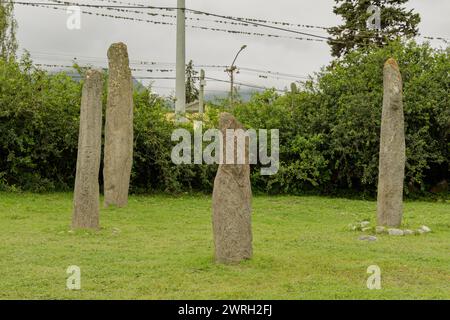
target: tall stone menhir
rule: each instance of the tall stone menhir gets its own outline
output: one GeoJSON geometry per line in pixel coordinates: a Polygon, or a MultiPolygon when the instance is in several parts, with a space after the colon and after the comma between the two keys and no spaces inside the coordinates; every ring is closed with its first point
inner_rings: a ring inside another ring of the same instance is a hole
{"type": "MultiPolygon", "coordinates": [[[[215,261],[221,263],[237,263],[242,260],[252,258],[251,204],[252,194],[250,180],[250,168],[248,158],[248,143],[246,149],[245,164],[220,164],[214,181],[213,200],[213,228],[215,248],[215,261]]],[[[243,128],[241,124],[231,115],[223,112],[220,116],[220,128],[222,132],[223,140],[223,159],[226,159],[226,130],[230,129],[234,130],[243,128]]],[[[237,151],[237,144],[234,142],[234,155],[236,163],[237,151]]]]}
{"type": "Polygon", "coordinates": [[[74,196],[74,207],[72,223],[72,228],[76,229],[81,228],[98,229],[99,225],[99,175],[101,155],[102,112],[103,75],[101,71],[93,70],[89,70],[86,75],[85,81],[83,86],[80,115],[80,120],[77,163],[74,196]]]}
{"type": "Polygon", "coordinates": [[[403,188],[406,156],[405,143],[402,84],[402,79],[397,62],[391,58],[385,63],[384,70],[384,91],[382,115],[380,142],[379,167],[377,210],[377,224],[383,226],[397,227],[401,225],[403,212],[403,188]]]}
{"type": "Polygon", "coordinates": [[[105,134],[104,167],[104,181],[105,207],[112,205],[122,207],[127,205],[129,186],[133,155],[133,110],[132,81],[126,44],[120,43],[116,43],[111,45],[108,51],[109,67],[108,93],[106,113],[105,134]]]}

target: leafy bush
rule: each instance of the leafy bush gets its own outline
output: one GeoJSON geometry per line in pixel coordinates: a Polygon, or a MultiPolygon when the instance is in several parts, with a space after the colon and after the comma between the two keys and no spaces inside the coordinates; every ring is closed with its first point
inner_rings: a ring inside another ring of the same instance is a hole
{"type": "MultiPolygon", "coordinates": [[[[199,191],[204,190],[209,192],[212,188],[212,179],[214,170],[211,166],[203,165],[192,165],[187,164],[179,165],[172,164],[171,156],[172,148],[176,142],[171,142],[171,137],[173,130],[177,128],[173,121],[168,120],[168,111],[163,100],[155,95],[151,95],[148,89],[140,92],[135,92],[134,97],[135,110],[134,117],[134,154],[132,178],[131,181],[132,191],[139,192],[144,192],[161,191],[173,193],[196,190],[199,191]]],[[[191,132],[193,138],[193,128],[192,123],[188,123],[183,126],[191,132]]]]}
{"type": "Polygon", "coordinates": [[[70,77],[62,73],[53,76],[49,76],[43,72],[32,67],[30,59],[26,58],[20,63],[12,62],[6,63],[0,59],[0,134],[3,138],[0,142],[0,172],[3,179],[3,185],[14,185],[27,190],[39,191],[71,188],[74,178],[77,148],[77,138],[81,84],[73,81],[70,77]]]}
{"type": "Polygon", "coordinates": [[[406,175],[405,181],[410,190],[417,187],[424,190],[430,185],[448,178],[450,107],[449,97],[450,83],[449,73],[450,67],[449,52],[433,50],[427,45],[420,46],[411,41],[410,44],[394,43],[387,47],[373,52],[357,51],[348,55],[322,74],[319,83],[318,93],[324,97],[323,102],[326,109],[330,110],[328,121],[331,125],[329,129],[329,146],[327,146],[331,175],[336,178],[330,182],[335,185],[362,188],[374,189],[377,181],[378,167],[379,138],[382,102],[383,66],[388,57],[394,57],[399,63],[404,83],[404,105],[407,154],[406,175]],[[430,172],[440,172],[432,177],[430,172]],[[335,97],[334,101],[327,97],[335,97]]]}
{"type": "Polygon", "coordinates": [[[404,81],[404,105],[406,132],[407,158],[405,182],[407,187],[406,191],[428,190],[430,186],[449,178],[450,86],[450,62],[449,51],[434,50],[427,45],[418,45],[413,42],[406,44],[395,42],[384,48],[353,51],[341,59],[337,60],[318,74],[315,82],[308,82],[301,93],[279,96],[272,91],[255,95],[249,103],[240,105],[234,113],[249,127],[279,128],[281,137],[280,158],[282,165],[279,175],[271,177],[254,177],[260,189],[277,192],[301,193],[311,188],[327,193],[345,189],[374,193],[376,187],[378,172],[379,137],[383,94],[383,65],[389,57],[397,58],[404,81]]]}
{"type": "MultiPolygon", "coordinates": [[[[0,133],[3,138],[0,144],[0,189],[40,191],[69,190],[73,188],[76,166],[82,82],[75,81],[66,73],[49,74],[32,66],[31,60],[26,56],[21,62],[6,62],[0,59],[0,133]]],[[[170,157],[172,147],[171,134],[175,127],[172,121],[167,120],[166,102],[146,89],[139,88],[134,91],[134,159],[131,183],[131,192],[148,192],[152,191],[181,192],[187,190],[211,190],[214,169],[206,166],[182,165],[178,166],[173,164],[170,157]]],[[[107,86],[105,80],[103,103],[106,108],[106,90],[107,86]]],[[[81,75],[86,69],[76,66],[81,75]]],[[[192,125],[187,124],[187,129],[193,130],[192,125]]],[[[102,183],[102,167],[100,173],[100,183],[102,183]]]]}
{"type": "MultiPolygon", "coordinates": [[[[269,193],[292,193],[319,192],[329,194],[345,191],[374,193],[377,185],[379,137],[383,89],[383,64],[390,57],[395,57],[399,63],[404,82],[404,102],[407,154],[405,185],[407,192],[424,191],[449,177],[450,139],[450,51],[435,50],[426,45],[418,45],[413,42],[406,44],[395,42],[384,48],[353,51],[324,68],[297,93],[277,94],[273,89],[254,94],[248,103],[237,103],[233,111],[237,118],[249,128],[262,129],[280,129],[280,168],[278,174],[271,176],[261,176],[259,166],[253,166],[251,176],[254,190],[269,193]]],[[[34,67],[26,55],[21,62],[0,62],[0,189],[15,190],[20,189],[36,191],[69,190],[73,188],[76,164],[80,101],[82,84],[64,73],[48,74],[34,67]]],[[[131,192],[146,192],[160,191],[176,193],[187,191],[211,191],[217,166],[199,165],[174,165],[171,160],[171,150],[175,143],[171,141],[171,134],[176,127],[169,115],[165,100],[151,93],[149,89],[140,88],[134,91],[134,159],[131,183],[131,192]]],[[[217,127],[219,112],[226,109],[227,100],[209,106],[203,119],[204,130],[217,127]]],[[[192,121],[183,126],[192,132],[192,121]]],[[[106,105],[106,83],[103,100],[106,105]]]]}

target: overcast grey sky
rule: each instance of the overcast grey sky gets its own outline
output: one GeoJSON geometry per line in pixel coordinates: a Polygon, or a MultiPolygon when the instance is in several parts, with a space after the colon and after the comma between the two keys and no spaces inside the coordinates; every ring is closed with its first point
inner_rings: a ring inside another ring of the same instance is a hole
{"type": "MultiPolygon", "coordinates": [[[[121,20],[83,14],[81,30],[70,30],[65,26],[68,15],[65,11],[16,5],[15,12],[19,27],[18,36],[20,48],[29,50],[37,62],[47,63],[70,64],[73,57],[96,57],[98,61],[91,58],[83,58],[95,65],[106,65],[106,52],[111,43],[121,41],[127,44],[131,60],[165,62],[153,68],[174,68],[175,56],[175,26],[164,26],[140,22],[121,20]]],[[[192,59],[196,65],[229,65],[237,51],[244,43],[249,47],[239,56],[237,66],[301,75],[307,75],[317,71],[331,60],[329,47],[326,43],[231,34],[194,29],[187,27],[187,60],[192,59]]],[[[340,20],[332,11],[334,0],[187,0],[186,7],[219,14],[322,26],[333,26],[338,24],[340,20]]],[[[425,35],[440,36],[450,39],[450,0],[411,0],[408,5],[421,15],[420,32],[425,35]]],[[[264,86],[273,86],[282,89],[288,86],[291,81],[284,79],[263,79],[254,73],[241,72],[237,77],[237,81],[264,86]]],[[[187,20],[187,25],[192,24],[290,36],[291,34],[263,28],[236,27],[205,22],[195,22],[187,20]]],[[[173,91],[175,80],[158,80],[153,83],[158,93],[167,94],[173,91]]],[[[176,0],[121,0],[127,2],[158,6],[176,6],[176,0]]],[[[227,76],[222,69],[207,69],[207,75],[226,80],[227,76]]],[[[225,90],[229,87],[224,83],[208,82],[207,86],[208,90],[225,90]]],[[[133,72],[137,76],[174,76],[174,72],[159,73],[133,72]]],[[[295,28],[298,30],[326,36],[325,30],[295,28]]],[[[66,0],[80,3],[99,4],[109,4],[99,0],[66,0]]],[[[138,17],[160,21],[175,22],[175,19],[134,15],[138,17]]],[[[437,47],[445,45],[440,41],[432,41],[433,46],[437,47]]],[[[127,16],[131,15],[108,11],[109,14],[127,16]]],[[[194,15],[189,16],[212,20],[213,18],[194,15]]],[[[22,0],[33,2],[43,2],[47,0],[22,0]]],[[[170,12],[162,12],[166,14],[175,14],[170,12]]]]}

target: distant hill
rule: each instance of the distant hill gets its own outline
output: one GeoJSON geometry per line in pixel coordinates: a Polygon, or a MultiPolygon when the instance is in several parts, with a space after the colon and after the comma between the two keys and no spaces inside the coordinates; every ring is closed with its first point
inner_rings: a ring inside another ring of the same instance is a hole
{"type": "MultiPolygon", "coordinates": [[[[61,69],[57,69],[55,70],[47,71],[51,74],[55,74],[63,72],[67,74],[69,76],[74,80],[76,81],[80,81],[81,79],[81,77],[79,73],[74,70],[61,69]]],[[[143,84],[133,77],[132,76],[133,87],[139,91],[140,91],[146,88],[145,87],[143,84]]]]}
{"type": "MultiPolygon", "coordinates": [[[[213,101],[217,100],[226,99],[229,97],[229,92],[225,91],[207,91],[205,94],[205,101],[213,101]]],[[[244,89],[239,89],[236,99],[240,99],[245,102],[248,102],[253,94],[256,92],[261,92],[264,90],[259,89],[248,88],[244,89]]],[[[67,75],[71,77],[76,81],[80,81],[81,77],[79,73],[74,70],[60,69],[55,69],[47,72],[51,73],[49,74],[54,74],[62,72],[66,73],[67,75]]],[[[141,90],[145,89],[145,86],[141,82],[134,78],[132,78],[134,89],[141,90]]]]}
{"type": "MultiPolygon", "coordinates": [[[[224,91],[222,92],[206,92],[205,96],[205,100],[207,101],[211,101],[230,98],[229,97],[229,92],[224,91]]],[[[245,102],[249,101],[252,95],[256,92],[261,92],[264,90],[256,89],[242,89],[244,90],[239,90],[239,91],[236,98],[238,98],[245,102]]]]}

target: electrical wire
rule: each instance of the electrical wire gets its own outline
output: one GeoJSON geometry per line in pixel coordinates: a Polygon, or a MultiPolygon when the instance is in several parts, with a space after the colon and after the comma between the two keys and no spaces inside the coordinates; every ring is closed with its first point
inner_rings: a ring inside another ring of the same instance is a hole
{"type": "MultiPolygon", "coordinates": [[[[84,4],[73,2],[53,0],[56,3],[40,2],[23,2],[15,1],[14,4],[34,6],[54,6],[66,6],[73,5],[81,7],[94,8],[133,9],[152,9],[175,10],[180,9],[197,14],[241,22],[246,21],[238,18],[197,10],[187,8],[165,7],[134,5],[102,5],[84,4]]],[[[292,37],[294,39],[316,41],[321,40],[322,42],[327,41],[335,41],[328,37],[299,31],[265,24],[257,22],[252,22],[252,25],[254,25],[276,30],[311,37],[316,39],[292,37]]],[[[140,21],[145,19],[122,17],[120,17],[126,19],[140,21]]],[[[226,31],[222,29],[210,28],[214,31],[226,31]]],[[[161,22],[160,24],[171,25],[173,23],[161,22]]],[[[269,35],[273,37],[284,37],[277,35],[269,35]]],[[[86,12],[88,11],[82,13],[92,14],[92,12],[86,12]]],[[[198,27],[201,29],[205,29],[208,27],[198,27]]],[[[236,32],[237,33],[241,33],[246,34],[246,32],[236,32]]],[[[231,32],[230,30],[226,30],[227,32],[231,32]]],[[[255,35],[259,35],[256,32],[255,35]]]]}
{"type": "MultiPolygon", "coordinates": [[[[328,36],[325,36],[298,31],[281,27],[268,25],[268,23],[285,26],[292,26],[308,28],[315,28],[329,31],[331,28],[322,26],[294,24],[289,22],[275,21],[251,18],[227,16],[204,11],[186,8],[180,8],[188,12],[201,15],[211,16],[222,19],[234,21],[246,26],[258,26],[297,34],[309,36],[316,39],[309,39],[294,37],[290,38],[300,40],[319,40],[337,43],[346,43],[343,41],[333,39],[328,36]]],[[[128,9],[150,9],[171,11],[181,9],[176,7],[147,6],[147,5],[111,0],[96,0],[99,1],[122,4],[124,5],[110,5],[88,4],[84,4],[72,2],[55,0],[50,0],[56,3],[50,3],[36,2],[32,3],[28,2],[12,2],[16,4],[27,5],[45,5],[43,6],[56,5],[63,6],[74,5],[92,8],[103,8],[127,12],[128,9]]],[[[358,30],[354,29],[349,31],[356,31],[355,37],[373,38],[377,34],[366,30],[358,30]]],[[[418,35],[428,40],[439,40],[448,43],[450,39],[444,37],[438,36],[418,35]]],[[[140,21],[143,19],[124,17],[114,17],[124,19],[140,21]]],[[[212,31],[232,32],[230,30],[218,29],[211,28],[212,31]]],[[[169,23],[150,21],[144,21],[152,23],[174,25],[169,23]]],[[[389,33],[377,32],[379,36],[385,36],[389,33]]],[[[161,16],[175,18],[175,15],[163,15],[161,16]]],[[[207,27],[203,27],[191,26],[202,29],[209,30],[207,27]]],[[[222,21],[214,20],[210,22],[226,23],[222,21]]],[[[137,11],[129,11],[135,13],[144,14],[143,12],[137,11]]],[[[267,35],[273,37],[284,37],[277,35],[267,35]]],[[[254,33],[253,35],[259,35],[264,36],[265,34],[254,33]]],[[[245,32],[241,32],[233,31],[236,33],[248,34],[245,32]]],[[[146,13],[155,16],[159,14],[146,13]]],[[[89,14],[93,14],[90,12],[83,12],[89,14]]]]}

